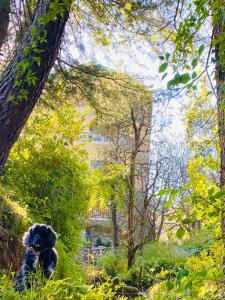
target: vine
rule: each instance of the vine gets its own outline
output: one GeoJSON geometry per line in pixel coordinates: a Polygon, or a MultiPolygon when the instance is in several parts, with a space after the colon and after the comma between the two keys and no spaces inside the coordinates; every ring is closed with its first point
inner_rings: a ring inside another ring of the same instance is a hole
{"type": "Polygon", "coordinates": [[[28,87],[35,86],[38,80],[37,73],[35,70],[36,67],[40,67],[42,60],[41,54],[45,51],[40,47],[47,43],[47,39],[48,31],[47,32],[46,27],[50,22],[54,22],[59,15],[63,17],[64,13],[69,9],[71,1],[69,0],[52,0],[49,5],[49,11],[43,15],[39,17],[36,23],[32,27],[32,35],[31,40],[29,44],[23,48],[23,59],[17,64],[16,71],[16,76],[14,85],[14,89],[19,90],[16,95],[12,95],[9,97],[9,101],[18,102],[27,101],[29,95],[29,91],[28,87]]]}

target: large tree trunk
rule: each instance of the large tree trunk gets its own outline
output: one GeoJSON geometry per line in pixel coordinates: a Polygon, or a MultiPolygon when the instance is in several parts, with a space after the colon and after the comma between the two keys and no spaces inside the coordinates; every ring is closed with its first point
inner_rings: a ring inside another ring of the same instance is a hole
{"type": "Polygon", "coordinates": [[[10,5],[10,1],[8,0],[1,0],[0,3],[0,51],[7,34],[9,23],[10,5]]]}
{"type": "Polygon", "coordinates": [[[29,28],[22,41],[17,53],[10,64],[2,74],[0,80],[0,169],[3,168],[13,145],[18,138],[40,95],[56,58],[61,41],[65,25],[69,15],[68,8],[67,8],[62,16],[58,14],[55,20],[43,25],[38,24],[38,19],[49,11],[49,6],[52,0],[39,0],[32,23],[29,28]],[[22,83],[19,87],[15,87],[15,83],[18,72],[18,63],[26,59],[24,52],[25,47],[31,51],[29,56],[31,60],[29,68],[20,75],[20,80],[22,83]],[[40,49],[41,53],[37,55],[34,51],[31,44],[33,36],[32,30],[35,26],[39,29],[47,31],[46,42],[42,43],[38,41],[35,50],[40,49]],[[26,79],[28,70],[34,72],[37,79],[34,85],[28,84],[26,79]],[[24,89],[28,94],[26,100],[20,101],[16,98],[24,89]],[[35,56],[39,56],[41,60],[40,65],[31,59],[35,56]],[[15,98],[10,102],[10,96],[15,98]]]}
{"type": "MultiPolygon", "coordinates": [[[[221,165],[220,167],[221,177],[220,181],[222,190],[225,190],[225,105],[224,107],[225,99],[225,59],[223,56],[223,61],[220,56],[222,45],[222,43],[218,43],[215,48],[215,52],[216,74],[217,100],[218,120],[218,128],[220,145],[220,149],[221,153],[220,152],[221,165]]],[[[225,248],[225,198],[223,198],[221,202],[221,208],[222,212],[221,217],[221,223],[222,235],[224,250],[225,248]]],[[[224,35],[223,28],[223,20],[221,20],[218,24],[214,26],[214,39],[218,39],[223,33],[224,35]]],[[[225,265],[225,255],[223,261],[223,265],[225,265]]],[[[223,18],[223,14],[222,17],[223,18]]]]}

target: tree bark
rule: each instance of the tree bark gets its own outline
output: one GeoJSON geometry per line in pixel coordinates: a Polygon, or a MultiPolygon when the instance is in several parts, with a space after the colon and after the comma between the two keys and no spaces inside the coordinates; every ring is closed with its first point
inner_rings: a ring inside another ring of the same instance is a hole
{"type": "Polygon", "coordinates": [[[39,18],[49,12],[49,6],[52,0],[39,0],[35,12],[32,22],[20,45],[14,58],[2,74],[0,80],[0,171],[4,166],[12,147],[18,138],[40,95],[56,58],[61,41],[64,29],[69,13],[69,8],[65,10],[63,15],[58,14],[54,21],[51,21],[44,25],[38,23],[39,18]],[[32,35],[32,30],[35,26],[40,30],[45,30],[46,34],[46,41],[41,43],[38,40],[36,48],[41,51],[38,55],[41,60],[41,64],[31,62],[29,69],[20,76],[20,79],[22,83],[19,87],[15,87],[15,83],[18,72],[18,63],[25,59],[24,49],[31,49],[31,56],[37,56],[37,55],[32,48],[31,44],[33,36],[32,35]],[[23,101],[10,101],[10,96],[16,96],[25,89],[28,93],[27,99],[23,101]],[[26,80],[27,73],[29,70],[35,73],[37,79],[34,85],[29,85],[26,80]]]}
{"type": "MultiPolygon", "coordinates": [[[[220,55],[223,49],[222,48],[223,46],[221,41],[215,47],[215,57],[216,79],[217,102],[218,120],[218,128],[220,148],[220,175],[221,175],[220,179],[221,189],[224,190],[225,188],[225,104],[224,106],[225,100],[225,58],[221,59],[220,55]]],[[[223,246],[225,250],[225,197],[221,201],[221,226],[223,246]]],[[[223,29],[224,25],[223,16],[222,14],[222,20],[215,25],[213,29],[213,38],[218,40],[221,35],[224,34],[223,29]]],[[[225,265],[225,255],[223,258],[223,265],[225,265]]]]}
{"type": "Polygon", "coordinates": [[[9,24],[10,4],[10,1],[8,0],[1,0],[0,5],[0,51],[7,35],[8,28],[9,24]]]}
{"type": "Polygon", "coordinates": [[[112,201],[111,207],[112,221],[113,240],[113,246],[114,250],[118,249],[119,247],[119,228],[118,224],[117,215],[118,210],[117,209],[117,205],[112,201]]]}
{"type": "Polygon", "coordinates": [[[136,153],[137,152],[133,151],[130,164],[129,192],[128,209],[128,269],[132,267],[134,265],[135,261],[135,251],[136,253],[135,246],[134,227],[134,219],[135,199],[135,169],[136,157],[136,153]]]}

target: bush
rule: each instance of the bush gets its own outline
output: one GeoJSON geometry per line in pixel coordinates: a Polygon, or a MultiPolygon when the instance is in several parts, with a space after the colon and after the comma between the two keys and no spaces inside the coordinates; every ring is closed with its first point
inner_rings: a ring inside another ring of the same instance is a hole
{"type": "Polygon", "coordinates": [[[128,272],[124,273],[121,278],[128,284],[133,285],[139,285],[140,287],[145,289],[157,282],[161,282],[167,278],[175,278],[177,273],[178,269],[184,265],[184,263],[188,256],[184,248],[174,243],[156,242],[145,246],[143,253],[137,253],[136,263],[128,272]]]}
{"type": "Polygon", "coordinates": [[[49,280],[44,284],[39,283],[37,288],[32,290],[27,290],[21,293],[15,292],[13,286],[13,281],[8,278],[10,277],[3,275],[0,279],[0,299],[9,300],[19,300],[17,299],[24,300],[62,300],[80,299],[79,294],[74,294],[74,289],[72,281],[67,279],[65,280],[49,280]]]}
{"type": "Polygon", "coordinates": [[[59,255],[58,258],[58,264],[56,270],[54,274],[54,278],[59,280],[62,279],[67,278],[73,282],[73,292],[77,294],[79,292],[83,293],[85,288],[85,284],[87,284],[88,280],[87,276],[81,265],[79,264],[77,260],[76,255],[73,251],[68,251],[67,247],[60,241],[58,241],[57,246],[57,250],[59,255]]]}
{"type": "Polygon", "coordinates": [[[117,277],[129,285],[135,285],[133,286],[141,285],[142,288],[147,288],[154,283],[159,282],[168,278],[175,278],[178,270],[182,267],[188,256],[188,255],[184,248],[174,243],[156,242],[145,247],[143,254],[137,252],[137,257],[136,262],[134,266],[128,270],[127,265],[127,259],[125,253],[125,251],[121,250],[116,253],[110,252],[103,256],[100,261],[97,262],[97,265],[104,269],[107,275],[114,277],[117,277]]]}
{"type": "MultiPolygon", "coordinates": [[[[117,291],[120,287],[119,285],[115,285],[112,279],[106,278],[106,281],[97,286],[92,285],[90,286],[89,287],[86,294],[81,296],[81,300],[110,300],[119,299],[115,296],[117,295],[117,291]]],[[[122,300],[124,300],[128,298],[122,297],[118,298],[122,300]]]]}
{"type": "Polygon", "coordinates": [[[184,249],[188,252],[189,256],[194,255],[199,255],[202,250],[209,249],[211,245],[215,242],[216,239],[212,232],[209,230],[200,230],[202,231],[198,231],[194,232],[191,238],[184,240],[183,245],[184,249]]]}
{"type": "Polygon", "coordinates": [[[107,275],[110,276],[114,277],[117,276],[121,276],[121,274],[125,274],[127,271],[127,261],[123,252],[121,251],[116,253],[112,252],[109,252],[102,257],[97,263],[98,266],[104,269],[107,275]]]}
{"type": "Polygon", "coordinates": [[[74,251],[78,251],[81,237],[82,221],[86,213],[88,200],[88,165],[86,161],[87,157],[80,144],[75,142],[81,139],[83,127],[81,117],[76,111],[65,104],[61,106],[58,111],[53,111],[49,109],[38,110],[33,113],[27,124],[23,134],[12,150],[5,171],[4,176],[0,179],[6,187],[13,191],[16,199],[18,203],[27,207],[33,222],[45,223],[51,225],[60,236],[60,238],[69,249],[74,251]]]}
{"type": "Polygon", "coordinates": [[[171,280],[171,279],[164,280],[150,288],[149,295],[146,299],[159,300],[165,300],[169,299],[173,300],[178,299],[187,299],[191,300],[198,299],[207,300],[224,299],[225,294],[223,280],[224,276],[222,266],[223,248],[220,242],[216,242],[209,248],[210,252],[207,250],[202,251],[199,256],[192,256],[187,259],[184,265],[184,268],[179,270],[175,279],[171,280]]]}

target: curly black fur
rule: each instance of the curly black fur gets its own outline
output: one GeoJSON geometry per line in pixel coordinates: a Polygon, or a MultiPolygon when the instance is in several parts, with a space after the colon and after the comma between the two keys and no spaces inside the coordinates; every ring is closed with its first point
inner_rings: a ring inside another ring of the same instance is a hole
{"type": "Polygon", "coordinates": [[[49,278],[51,277],[57,263],[57,253],[54,247],[57,239],[57,235],[51,227],[44,224],[35,224],[23,235],[23,243],[26,248],[26,252],[23,261],[22,265],[19,271],[15,281],[15,288],[17,291],[21,291],[27,288],[31,288],[31,275],[36,272],[39,266],[44,277],[49,278]]]}

